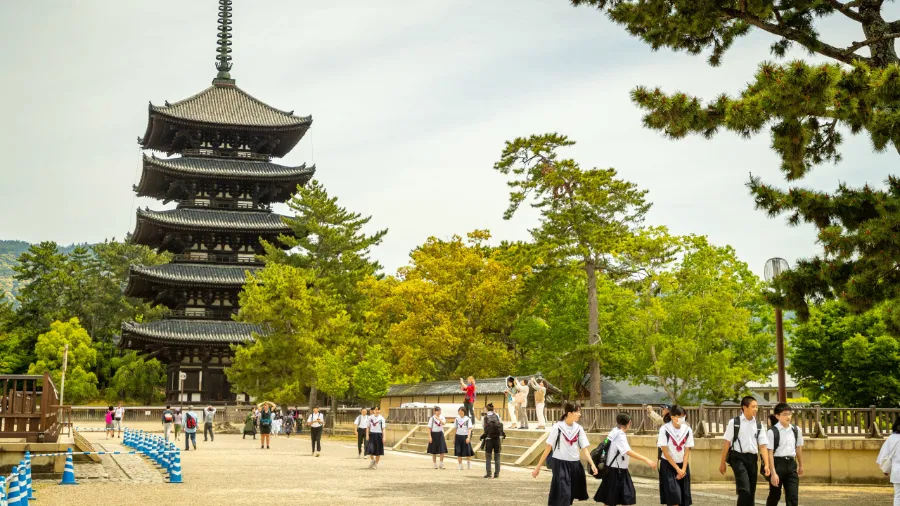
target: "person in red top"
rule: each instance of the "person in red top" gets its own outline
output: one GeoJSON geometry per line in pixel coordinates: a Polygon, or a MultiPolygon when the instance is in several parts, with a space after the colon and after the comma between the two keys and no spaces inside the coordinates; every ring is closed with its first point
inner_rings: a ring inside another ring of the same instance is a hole
{"type": "Polygon", "coordinates": [[[468,376],[468,385],[460,378],[461,389],[466,392],[465,395],[464,406],[467,416],[469,416],[470,420],[474,420],[474,412],[473,408],[476,396],[475,390],[476,392],[475,380],[473,376],[468,376]]]}

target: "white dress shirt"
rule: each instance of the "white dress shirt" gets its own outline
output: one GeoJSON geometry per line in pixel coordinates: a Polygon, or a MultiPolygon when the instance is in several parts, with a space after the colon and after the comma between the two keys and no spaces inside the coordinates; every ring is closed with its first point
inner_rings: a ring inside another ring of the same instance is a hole
{"type": "MultiPolygon", "coordinates": [[[[742,413],[739,419],[740,425],[738,438],[734,445],[734,451],[741,453],[759,454],[759,446],[768,446],[767,434],[765,430],[759,430],[758,436],[754,437],[757,430],[757,422],[756,418],[748,419],[742,413]]],[[[725,432],[722,438],[732,444],[734,437],[734,426],[733,419],[728,419],[727,426],[725,432]]]]}
{"type": "Polygon", "coordinates": [[[796,457],[796,448],[804,446],[803,437],[801,429],[797,428],[797,440],[795,441],[792,425],[784,427],[780,422],[767,431],[767,437],[769,442],[774,446],[774,430],[779,430],[779,444],[774,453],[774,457],[796,457]]]}

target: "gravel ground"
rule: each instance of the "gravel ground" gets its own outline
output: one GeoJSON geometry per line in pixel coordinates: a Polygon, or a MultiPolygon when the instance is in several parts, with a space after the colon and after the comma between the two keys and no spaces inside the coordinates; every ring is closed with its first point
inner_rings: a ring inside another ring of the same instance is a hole
{"type": "MultiPolygon", "coordinates": [[[[434,505],[439,502],[460,505],[546,505],[550,474],[542,472],[538,479],[532,479],[528,469],[503,468],[500,479],[483,479],[483,462],[474,462],[471,471],[457,471],[455,459],[447,459],[447,470],[433,470],[429,457],[388,451],[378,470],[369,470],[365,459],[357,459],[355,441],[325,438],[322,457],[310,457],[309,438],[275,438],[271,450],[261,450],[256,441],[235,435],[219,435],[213,443],[198,442],[199,451],[182,452],[184,483],[180,485],[131,481],[84,481],[76,487],[62,487],[52,483],[38,483],[36,493],[40,505],[93,506],[111,501],[119,505],[145,505],[176,501],[200,501],[204,506],[225,505],[251,505],[296,500],[302,503],[388,505],[434,505]]],[[[886,488],[812,487],[801,489],[801,505],[857,505],[864,501],[870,506],[890,505],[890,490],[886,488]]],[[[694,505],[721,505],[734,504],[732,489],[728,486],[695,484],[694,505]]],[[[656,488],[652,482],[637,480],[638,506],[658,504],[656,488]]],[[[105,443],[103,434],[90,434],[89,440],[105,443]]],[[[593,494],[599,483],[589,478],[589,492],[593,494]]]]}

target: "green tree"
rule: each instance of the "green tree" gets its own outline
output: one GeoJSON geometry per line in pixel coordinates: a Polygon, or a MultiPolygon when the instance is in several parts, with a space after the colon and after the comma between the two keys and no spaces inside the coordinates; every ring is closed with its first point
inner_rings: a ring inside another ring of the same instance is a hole
{"type": "Polygon", "coordinates": [[[324,350],[320,356],[316,358],[314,368],[315,372],[317,389],[331,397],[331,415],[329,419],[329,425],[333,430],[337,411],[338,400],[346,395],[350,387],[352,369],[351,362],[352,356],[345,347],[324,350]]]}
{"type": "Polygon", "coordinates": [[[688,236],[680,241],[680,262],[650,278],[641,291],[641,307],[638,316],[639,327],[637,345],[638,365],[633,372],[633,382],[660,386],[674,403],[722,402],[736,399],[750,381],[762,379],[773,371],[774,341],[768,328],[759,325],[771,311],[761,296],[762,284],[745,263],[740,261],[731,246],[721,247],[711,245],[703,236],[688,236]]]}
{"type": "Polygon", "coordinates": [[[317,280],[312,271],[276,263],[270,263],[255,275],[249,276],[240,295],[240,311],[236,318],[240,321],[260,324],[266,331],[255,335],[252,344],[234,347],[235,357],[231,367],[226,369],[226,374],[234,392],[246,392],[254,397],[282,404],[297,404],[304,400],[304,388],[315,381],[315,361],[334,341],[334,336],[345,336],[350,324],[349,317],[339,299],[313,287],[317,280]]]}
{"type": "Polygon", "coordinates": [[[68,359],[66,375],[65,397],[64,401],[73,405],[98,396],[97,376],[91,371],[97,360],[97,352],[91,345],[91,339],[86,330],[82,328],[77,318],[73,318],[66,322],[56,321],[50,325],[51,330],[38,336],[35,352],[37,361],[29,366],[27,374],[42,374],[49,371],[52,380],[57,389],[61,388],[61,375],[65,345],[68,345],[68,359]]]}
{"type": "Polygon", "coordinates": [[[391,381],[391,364],[384,357],[384,350],[378,345],[368,348],[365,358],[353,368],[353,387],[358,397],[371,403],[376,403],[388,392],[391,381]]]}
{"type": "Polygon", "coordinates": [[[561,159],[556,151],[576,144],[565,136],[553,133],[509,140],[494,168],[503,174],[513,176],[507,184],[512,189],[504,218],[508,220],[529,197],[534,199],[532,206],[540,210],[541,224],[530,232],[549,265],[575,266],[586,274],[588,324],[587,341],[593,353],[590,363],[590,403],[597,406],[602,402],[600,358],[603,352],[600,345],[597,291],[599,275],[614,280],[625,279],[639,273],[648,266],[668,259],[664,230],[658,229],[644,229],[643,220],[651,205],[645,200],[646,192],[630,182],[618,178],[615,169],[582,169],[574,159],[561,159]]]}
{"type": "MultiPolygon", "coordinates": [[[[833,61],[814,65],[799,61],[782,64],[763,62],[749,85],[736,97],[723,95],[707,104],[695,96],[639,87],[632,92],[632,100],[647,111],[643,124],[676,139],[693,133],[711,137],[724,128],[747,138],[768,128],[787,181],[798,181],[818,164],[839,161],[842,132],[867,133],[875,150],[900,149],[900,111],[895,107],[900,96],[900,63],[895,48],[895,39],[900,36],[900,21],[884,19],[885,0],[571,0],[574,5],[592,5],[655,49],[664,47],[696,54],[709,50],[709,62],[716,66],[737,38],[759,30],[774,36],[771,52],[781,58],[793,44],[833,61]],[[858,25],[859,41],[843,47],[834,35],[817,27],[821,21],[830,16],[858,25]]],[[[795,186],[783,191],[752,176],[748,184],[757,206],[771,216],[786,215],[790,224],[809,223],[815,225],[824,254],[799,261],[793,270],[781,276],[772,303],[796,310],[801,320],[809,316],[808,301],[839,297],[858,313],[888,300],[895,316],[900,313],[900,243],[894,228],[894,217],[900,205],[900,181],[889,174],[886,189],[854,188],[841,184],[835,192],[814,191],[795,186]]],[[[893,316],[888,319],[892,333],[900,334],[900,321],[893,316]]]]}
{"type": "Polygon", "coordinates": [[[156,358],[148,359],[138,356],[136,352],[130,351],[121,357],[115,357],[112,361],[112,367],[115,372],[106,391],[106,398],[110,403],[124,398],[140,402],[145,405],[152,405],[163,401],[165,396],[163,387],[166,379],[166,367],[156,358]]]}
{"type": "Polygon", "coordinates": [[[862,314],[856,314],[845,304],[839,301],[830,301],[812,308],[810,318],[805,322],[797,322],[792,325],[789,353],[790,361],[789,370],[802,390],[812,399],[836,406],[869,406],[892,407],[900,403],[900,341],[887,333],[888,326],[884,317],[884,308],[878,307],[862,314]]]}

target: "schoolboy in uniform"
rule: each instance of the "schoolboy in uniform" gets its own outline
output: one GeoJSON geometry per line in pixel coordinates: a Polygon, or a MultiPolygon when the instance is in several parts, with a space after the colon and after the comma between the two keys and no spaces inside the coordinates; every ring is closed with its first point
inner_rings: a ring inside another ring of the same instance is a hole
{"type": "Polygon", "coordinates": [[[766,506],[777,506],[781,498],[783,488],[787,506],[798,506],[799,476],[803,475],[802,447],[804,443],[802,431],[791,423],[792,414],[791,407],[785,403],[778,403],[774,409],[774,415],[769,416],[773,426],[767,432],[768,440],[772,447],[770,462],[771,471],[769,492],[766,506]]]}
{"type": "Polygon", "coordinates": [[[766,432],[756,417],[758,410],[758,404],[755,398],[751,396],[745,396],[741,402],[742,415],[729,421],[723,436],[723,446],[719,469],[720,473],[726,475],[727,465],[731,466],[735,476],[735,484],[738,497],[737,506],[754,506],[760,455],[764,466],[764,475],[768,477],[771,473],[767,449],[768,442],[766,432]]]}

